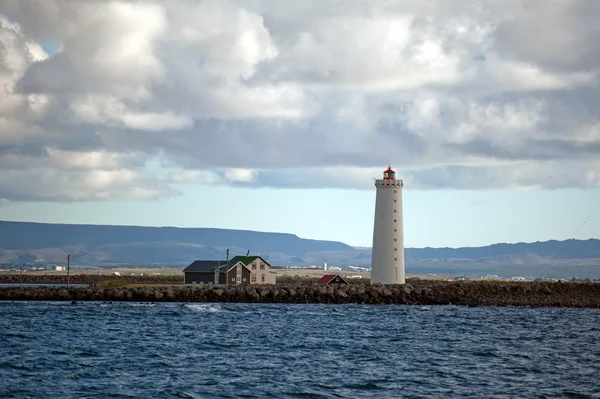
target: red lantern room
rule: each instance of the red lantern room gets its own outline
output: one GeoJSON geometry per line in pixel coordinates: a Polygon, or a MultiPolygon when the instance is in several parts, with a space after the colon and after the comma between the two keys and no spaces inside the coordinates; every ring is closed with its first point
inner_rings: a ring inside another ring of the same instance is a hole
{"type": "Polygon", "coordinates": [[[390,168],[392,167],[387,167],[389,168],[385,171],[384,172],[384,180],[396,180],[395,171],[390,168]]]}

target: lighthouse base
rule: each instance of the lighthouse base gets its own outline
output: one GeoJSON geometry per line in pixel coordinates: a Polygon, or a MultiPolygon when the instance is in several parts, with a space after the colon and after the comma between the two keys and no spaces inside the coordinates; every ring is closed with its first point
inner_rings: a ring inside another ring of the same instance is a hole
{"type": "Polygon", "coordinates": [[[374,265],[372,266],[370,282],[372,284],[405,284],[405,276],[404,267],[399,266],[385,265],[374,265]]]}

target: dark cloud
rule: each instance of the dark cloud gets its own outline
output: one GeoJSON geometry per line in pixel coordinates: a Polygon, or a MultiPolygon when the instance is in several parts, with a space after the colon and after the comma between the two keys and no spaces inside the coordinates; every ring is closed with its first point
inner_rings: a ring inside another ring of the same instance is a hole
{"type": "Polygon", "coordinates": [[[496,47],[502,55],[525,61],[534,63],[542,67],[560,71],[591,71],[598,72],[600,65],[600,27],[597,23],[597,19],[600,14],[600,2],[584,0],[574,0],[549,2],[528,0],[522,2],[520,6],[515,9],[515,17],[502,21],[495,30],[496,47]]]}

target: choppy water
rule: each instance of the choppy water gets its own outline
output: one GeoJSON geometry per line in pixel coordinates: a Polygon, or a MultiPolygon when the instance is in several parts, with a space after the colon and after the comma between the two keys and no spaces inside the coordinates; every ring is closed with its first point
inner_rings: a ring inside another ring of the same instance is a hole
{"type": "Polygon", "coordinates": [[[419,398],[442,397],[503,398],[600,398],[600,309],[552,309],[335,305],[193,304],[82,303],[75,305],[65,302],[0,302],[0,398],[69,398],[139,397],[146,398],[419,398]]]}

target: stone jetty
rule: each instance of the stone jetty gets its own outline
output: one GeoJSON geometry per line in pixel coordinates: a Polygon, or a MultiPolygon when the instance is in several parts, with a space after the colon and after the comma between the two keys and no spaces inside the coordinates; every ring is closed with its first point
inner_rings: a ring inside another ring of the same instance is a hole
{"type": "Polygon", "coordinates": [[[256,303],[314,303],[337,304],[380,304],[494,306],[559,307],[575,307],[600,308],[600,283],[548,282],[510,282],[488,281],[451,282],[439,281],[418,281],[401,285],[382,285],[354,284],[335,286],[325,286],[292,284],[282,285],[246,285],[230,286],[216,285],[194,286],[177,285],[125,287],[109,287],[91,286],[87,288],[41,287],[8,287],[0,288],[0,300],[46,300],[69,301],[127,301],[150,302],[233,302],[256,303]]]}

